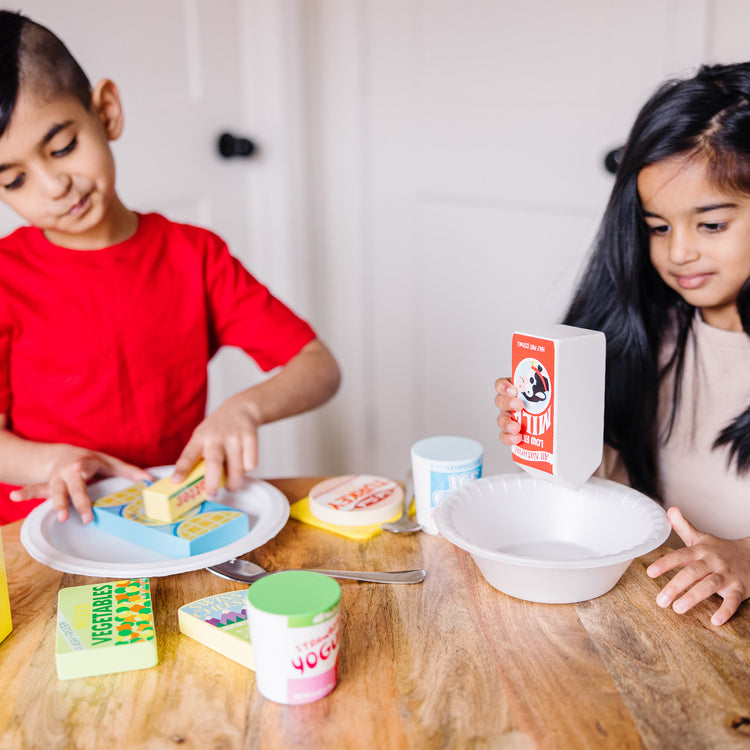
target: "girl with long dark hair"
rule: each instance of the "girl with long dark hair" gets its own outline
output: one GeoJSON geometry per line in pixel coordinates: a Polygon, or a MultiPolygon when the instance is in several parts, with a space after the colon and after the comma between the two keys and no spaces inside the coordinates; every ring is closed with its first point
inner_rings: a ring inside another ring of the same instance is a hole
{"type": "MultiPolygon", "coordinates": [[[[750,593],[750,238],[750,63],[701,67],[695,77],[665,82],[641,109],[623,149],[613,188],[591,255],[564,320],[568,324],[606,333],[607,357],[604,440],[606,451],[601,473],[628,484],[666,505],[673,528],[687,546],[664,555],[647,569],[652,578],[681,568],[657,596],[657,603],[681,613],[716,593],[724,600],[710,620],[715,625],[723,625],[750,593]]],[[[521,407],[515,387],[505,378],[496,382],[501,441],[510,446],[520,441],[520,427],[510,415],[521,407]]]]}

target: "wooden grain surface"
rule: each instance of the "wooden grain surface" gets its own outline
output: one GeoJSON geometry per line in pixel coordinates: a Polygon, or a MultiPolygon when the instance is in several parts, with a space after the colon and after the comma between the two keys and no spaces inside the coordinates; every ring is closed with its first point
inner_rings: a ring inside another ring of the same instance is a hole
{"type": "MultiPolygon", "coordinates": [[[[382,534],[361,543],[290,520],[277,537],[247,556],[270,569],[300,566],[382,569],[426,568],[427,580],[417,585],[384,585],[342,581],[342,627],[338,685],[328,697],[304,706],[281,706],[263,699],[255,688],[254,673],[179,633],[176,610],[183,604],[205,596],[243,587],[201,570],[152,580],[160,665],[145,670],[66,681],[57,680],[54,659],[56,600],[58,588],[96,580],[57,572],[32,560],[18,542],[20,523],[2,528],[15,630],[0,646],[0,748],[269,748],[498,748],[502,750],[634,748],[750,748],[750,621],[746,603],[727,625],[715,629],[708,622],[715,601],[683,616],[659,609],[653,600],[662,583],[648,579],[644,568],[659,552],[634,562],[614,589],[598,599],[575,605],[539,605],[510,598],[488,586],[468,555],[438,536],[382,534]]],[[[304,495],[316,479],[273,480],[292,502],[304,495]]]]}

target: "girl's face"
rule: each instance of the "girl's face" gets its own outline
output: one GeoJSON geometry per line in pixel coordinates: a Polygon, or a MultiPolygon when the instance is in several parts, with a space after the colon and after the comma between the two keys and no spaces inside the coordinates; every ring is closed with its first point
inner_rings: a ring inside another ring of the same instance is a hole
{"type": "Polygon", "coordinates": [[[743,331],[736,305],[738,292],[750,275],[750,196],[725,193],[708,180],[705,161],[699,158],[689,159],[683,156],[675,156],[645,167],[638,176],[637,186],[650,236],[650,259],[663,281],[692,305],[700,309],[704,321],[714,327],[727,330],[743,331]]]}

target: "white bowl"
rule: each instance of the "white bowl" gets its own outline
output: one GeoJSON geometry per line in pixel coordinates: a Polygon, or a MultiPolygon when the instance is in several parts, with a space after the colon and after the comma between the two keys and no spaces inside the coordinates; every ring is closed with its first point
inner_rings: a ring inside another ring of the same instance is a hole
{"type": "Polygon", "coordinates": [[[570,603],[591,599],[606,593],[616,584],[632,560],[656,548],[668,538],[671,528],[665,512],[655,501],[628,487],[608,480],[592,478],[576,491],[520,472],[482,478],[462,487],[442,500],[435,508],[434,517],[439,532],[456,546],[469,552],[485,578],[495,588],[519,599],[549,603],[570,603]]]}

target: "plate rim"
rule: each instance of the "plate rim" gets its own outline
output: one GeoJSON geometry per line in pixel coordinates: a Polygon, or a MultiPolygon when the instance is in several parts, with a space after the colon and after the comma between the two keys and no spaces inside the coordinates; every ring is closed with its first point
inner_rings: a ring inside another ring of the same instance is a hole
{"type": "MultiPolygon", "coordinates": [[[[43,532],[43,524],[53,510],[52,500],[47,500],[32,510],[22,523],[19,539],[27,553],[38,562],[61,572],[100,578],[125,577],[160,577],[198,570],[244,554],[261,546],[276,536],[286,524],[289,518],[290,504],[285,494],[267,481],[254,477],[246,477],[240,492],[251,491],[256,488],[266,493],[270,506],[266,519],[261,515],[253,528],[244,536],[228,544],[211,551],[182,558],[168,558],[160,561],[132,562],[103,562],[65,553],[61,558],[61,551],[48,540],[43,532]]],[[[168,474],[174,468],[170,466],[160,466],[147,469],[157,476],[168,474]]],[[[122,478],[108,477],[90,485],[90,490],[103,483],[122,478]]],[[[234,494],[227,492],[230,497],[234,494]]]]}

